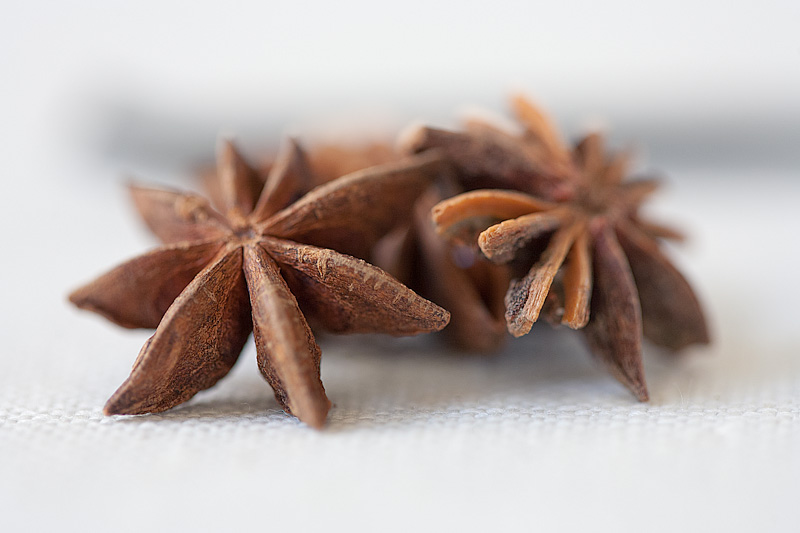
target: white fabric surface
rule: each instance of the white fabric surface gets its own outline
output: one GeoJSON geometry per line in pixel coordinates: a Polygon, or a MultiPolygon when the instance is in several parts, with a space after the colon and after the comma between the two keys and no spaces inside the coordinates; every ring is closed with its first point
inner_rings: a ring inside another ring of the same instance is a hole
{"type": "MultiPolygon", "coordinates": [[[[149,241],[136,227],[118,183],[57,181],[39,203],[45,218],[20,219],[21,207],[4,213],[10,244],[24,259],[3,265],[4,352],[0,360],[0,531],[208,530],[253,528],[350,530],[511,529],[694,531],[791,531],[798,518],[796,499],[800,485],[800,366],[796,313],[798,251],[790,246],[800,221],[794,207],[800,188],[782,175],[725,175],[686,170],[655,204],[654,214],[682,221],[694,237],[688,246],[674,251],[706,303],[713,328],[714,346],[689,350],[678,359],[649,348],[645,357],[652,401],[642,405],[590,361],[577,335],[541,327],[494,358],[459,357],[430,339],[323,338],[323,381],[335,405],[325,431],[310,430],[282,413],[256,369],[252,344],[229,377],[185,406],[160,415],[131,418],[103,418],[100,407],[126,375],[147,333],[125,331],[66,305],[65,292],[100,271],[144,249],[149,241]]],[[[34,195],[37,189],[28,181],[16,193],[34,195]]]]}

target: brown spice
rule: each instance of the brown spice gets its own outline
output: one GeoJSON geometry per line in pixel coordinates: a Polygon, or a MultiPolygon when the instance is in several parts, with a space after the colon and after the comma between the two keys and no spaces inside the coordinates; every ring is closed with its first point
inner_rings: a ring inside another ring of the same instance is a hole
{"type": "Polygon", "coordinates": [[[320,351],[306,320],[306,313],[338,333],[373,332],[404,335],[440,330],[448,323],[449,312],[422,298],[377,267],[333,249],[367,253],[376,240],[397,223],[417,197],[443,169],[439,154],[426,154],[351,174],[315,189],[294,201],[312,183],[304,153],[292,141],[272,167],[260,196],[254,193],[261,179],[229,142],[224,144],[218,158],[219,199],[216,210],[201,196],[159,189],[132,187],[132,194],[142,217],[165,245],[116,268],[71,294],[70,300],[79,307],[96,312],[124,327],[158,328],[142,349],[129,377],[105,405],[105,414],[139,414],[163,411],[184,402],[201,390],[211,387],[232,368],[252,329],[255,338],[259,368],[285,410],[313,427],[322,427],[330,406],[319,376],[320,351]]]}
{"type": "Polygon", "coordinates": [[[484,255],[496,263],[527,266],[510,284],[505,298],[507,328],[515,337],[527,334],[540,315],[575,329],[583,329],[594,354],[606,363],[612,373],[642,401],[648,399],[641,354],[642,333],[655,343],[676,351],[692,343],[708,343],[707,325],[697,299],[689,285],[660,250],[657,239],[677,237],[677,232],[642,219],[638,211],[642,202],[657,188],[653,180],[623,181],[627,168],[626,155],[606,156],[600,135],[588,135],[570,153],[544,115],[524,98],[514,99],[515,112],[526,128],[523,136],[515,137],[489,126],[472,125],[463,134],[423,128],[410,137],[407,147],[419,152],[435,147],[447,154],[466,182],[495,184],[507,190],[477,190],[443,201],[433,209],[433,218],[441,235],[452,235],[479,227],[485,228],[477,242],[484,255]]]}

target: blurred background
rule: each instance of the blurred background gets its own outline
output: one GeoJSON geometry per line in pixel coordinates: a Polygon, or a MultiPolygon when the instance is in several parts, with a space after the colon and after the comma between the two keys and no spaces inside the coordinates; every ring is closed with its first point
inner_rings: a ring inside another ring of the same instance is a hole
{"type": "Polygon", "coordinates": [[[177,166],[209,156],[220,132],[235,133],[254,150],[274,142],[281,134],[340,135],[344,124],[352,133],[369,129],[391,134],[412,119],[448,124],[465,105],[502,111],[510,91],[525,91],[546,106],[570,135],[589,125],[612,125],[615,138],[643,146],[657,162],[734,167],[797,166],[800,125],[800,48],[796,30],[800,7],[793,1],[731,2],[709,0],[648,3],[624,0],[548,2],[429,2],[412,0],[388,5],[365,1],[307,2],[7,2],[3,11],[3,88],[6,123],[19,141],[34,135],[41,151],[43,139],[74,154],[117,159],[116,167],[146,165],[177,166]]]}
{"type": "Polygon", "coordinates": [[[0,198],[4,257],[0,271],[3,352],[0,356],[0,525],[3,531],[208,529],[265,527],[398,530],[438,528],[528,530],[534,523],[547,529],[681,530],[792,531],[800,519],[794,502],[800,489],[800,338],[796,329],[800,259],[795,235],[800,226],[800,2],[792,0],[643,2],[630,0],[538,2],[345,1],[229,2],[150,1],[4,1],[0,10],[0,152],[6,166],[0,198]],[[115,421],[99,414],[104,401],[125,376],[148,332],[124,332],[67,307],[64,295],[78,284],[154,243],[135,219],[122,184],[131,179],[197,188],[192,170],[213,160],[218,136],[233,134],[253,159],[271,151],[286,133],[308,142],[393,138],[410,121],[455,127],[463,113],[479,108],[504,116],[508,94],[523,91],[544,106],[569,138],[595,126],[609,130],[613,144],[636,148],[640,166],[666,176],[666,188],[649,209],[689,231],[689,244],[669,250],[705,300],[716,340],[711,348],[693,350],[678,362],[645,354],[653,401],[638,405],[587,359],[578,341],[563,343],[548,334],[514,345],[492,362],[420,353],[420,344],[386,344],[381,353],[337,339],[324,347],[323,379],[336,405],[327,432],[313,433],[282,414],[254,368],[252,346],[229,379],[185,409],[154,417],[115,421]]]}

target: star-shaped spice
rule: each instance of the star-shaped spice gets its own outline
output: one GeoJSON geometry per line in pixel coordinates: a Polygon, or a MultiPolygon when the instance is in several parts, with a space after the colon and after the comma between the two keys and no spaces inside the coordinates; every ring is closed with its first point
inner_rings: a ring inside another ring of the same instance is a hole
{"type": "Polygon", "coordinates": [[[541,112],[522,97],[514,101],[517,114],[526,127],[523,136],[517,137],[484,125],[474,124],[463,134],[428,129],[417,132],[411,141],[417,151],[437,147],[449,156],[464,177],[492,181],[505,189],[471,191],[441,202],[433,210],[433,219],[443,235],[491,226],[481,232],[477,241],[483,254],[494,262],[526,267],[511,283],[505,297],[507,329],[516,337],[528,333],[541,314],[554,321],[585,332],[593,352],[607,364],[612,373],[642,401],[649,399],[642,363],[642,333],[655,343],[676,351],[692,343],[707,343],[709,338],[703,313],[689,284],[660,250],[657,238],[678,236],[674,230],[643,220],[638,211],[641,204],[656,188],[655,180],[622,181],[627,172],[627,159],[624,155],[606,156],[600,135],[588,135],[570,152],[561,142],[559,136],[541,112]],[[477,150],[491,155],[491,160],[474,157],[477,150]]]}
{"type": "Polygon", "coordinates": [[[442,168],[439,154],[410,157],[399,162],[356,172],[317,188],[294,201],[310,180],[302,151],[293,142],[274,165],[258,197],[253,189],[259,178],[229,142],[224,144],[218,159],[220,211],[200,196],[162,189],[134,187],[132,191],[140,213],[165,245],[119,266],[69,296],[74,305],[96,312],[124,327],[158,328],[140,352],[129,377],[105,405],[105,414],[139,414],[163,411],[186,401],[227,375],[253,330],[259,367],[284,409],[311,426],[322,427],[331,406],[320,379],[320,351],[306,320],[305,312],[332,331],[343,333],[378,332],[394,335],[410,335],[443,329],[449,318],[447,311],[424,299],[375,266],[330,248],[367,251],[381,235],[393,227],[442,168]]]}

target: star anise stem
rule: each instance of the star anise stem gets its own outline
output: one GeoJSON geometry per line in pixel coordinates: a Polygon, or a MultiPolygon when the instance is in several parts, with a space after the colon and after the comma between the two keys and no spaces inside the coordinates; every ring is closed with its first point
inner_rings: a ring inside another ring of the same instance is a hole
{"type": "Polygon", "coordinates": [[[564,277],[565,297],[563,318],[561,323],[573,329],[581,329],[587,325],[590,315],[590,303],[592,288],[592,275],[590,245],[586,232],[581,232],[577,237],[568,255],[564,277]]]}
{"type": "Polygon", "coordinates": [[[538,317],[555,276],[562,264],[572,244],[583,229],[586,222],[580,220],[571,222],[556,231],[538,262],[533,265],[527,275],[520,280],[511,281],[506,297],[506,316],[509,332],[516,337],[527,334],[538,317]]]}

